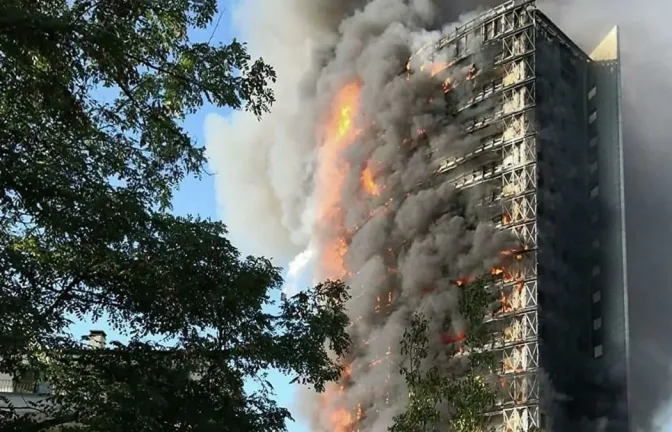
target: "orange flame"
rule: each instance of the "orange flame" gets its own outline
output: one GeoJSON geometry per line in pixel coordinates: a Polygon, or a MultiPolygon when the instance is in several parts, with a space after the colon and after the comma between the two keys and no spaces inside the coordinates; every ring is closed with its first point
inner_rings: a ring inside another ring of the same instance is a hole
{"type": "MultiPolygon", "coordinates": [[[[439,63],[423,64],[420,68],[420,72],[426,72],[430,74],[430,76],[434,76],[451,67],[455,63],[453,62],[448,63],[444,62],[437,62],[439,63]]],[[[407,64],[407,68],[411,69],[410,68],[407,64]]]]}
{"type": "Polygon", "coordinates": [[[473,276],[467,276],[459,279],[455,282],[455,286],[456,285],[459,287],[461,287],[470,283],[477,279],[473,276]]]}
{"type": "Polygon", "coordinates": [[[430,72],[431,75],[434,76],[445,70],[451,66],[447,63],[437,63],[432,65],[430,72]]]}
{"type": "Polygon", "coordinates": [[[361,177],[361,184],[362,188],[367,194],[375,196],[380,196],[380,187],[376,183],[373,177],[373,173],[368,165],[362,172],[361,177]]]}
{"type": "Polygon", "coordinates": [[[491,269],[491,275],[501,275],[504,273],[504,269],[502,268],[496,267],[491,269]]]}
{"type": "Polygon", "coordinates": [[[461,331],[453,334],[449,333],[445,333],[441,335],[441,340],[442,344],[447,345],[464,341],[466,339],[466,335],[465,332],[461,331]]]}
{"type": "Polygon", "coordinates": [[[507,296],[505,296],[504,292],[501,292],[500,298],[499,300],[501,304],[501,312],[506,313],[513,311],[513,307],[507,296]]]}
{"type": "Polygon", "coordinates": [[[359,404],[357,405],[356,414],[356,420],[360,420],[363,416],[363,410],[361,404],[359,404]]]}
{"type": "MultiPolygon", "coordinates": [[[[360,132],[357,128],[357,118],[360,113],[360,99],[361,87],[359,83],[355,82],[346,85],[337,93],[330,108],[330,112],[324,125],[317,175],[318,222],[323,229],[319,260],[319,269],[320,277],[334,279],[342,279],[350,275],[343,260],[348,250],[347,231],[344,226],[344,216],[341,204],[346,175],[352,170],[345,158],[345,151],[354,144],[360,132]]],[[[326,392],[324,402],[328,420],[332,427],[333,432],[349,432],[353,423],[353,413],[336,400],[336,396],[344,391],[350,380],[351,366],[347,365],[339,386],[326,392]]],[[[362,174],[363,182],[375,185],[371,171],[362,174]]]]}
{"type": "Polygon", "coordinates": [[[330,420],[334,427],[334,432],[346,432],[351,424],[352,422],[352,415],[347,410],[343,409],[339,409],[334,411],[330,415],[330,420]]]}
{"type": "Polygon", "coordinates": [[[347,273],[343,260],[348,247],[343,235],[343,214],[341,206],[341,196],[345,181],[345,175],[351,169],[344,157],[344,151],[353,144],[359,132],[355,127],[355,123],[359,110],[361,86],[357,83],[350,83],[341,89],[335,97],[331,112],[325,125],[323,143],[319,156],[320,160],[317,175],[317,183],[319,203],[319,223],[331,230],[324,242],[320,259],[320,276],[325,278],[338,279],[343,278],[347,273]]]}
{"type": "Polygon", "coordinates": [[[442,86],[444,94],[445,93],[447,93],[451,91],[453,87],[453,83],[451,79],[450,78],[446,78],[443,83],[442,86]]]}

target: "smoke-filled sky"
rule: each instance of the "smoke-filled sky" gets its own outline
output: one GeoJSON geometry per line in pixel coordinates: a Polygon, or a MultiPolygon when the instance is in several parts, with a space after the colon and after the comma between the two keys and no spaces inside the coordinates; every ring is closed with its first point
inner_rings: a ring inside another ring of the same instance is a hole
{"type": "MultiPolygon", "coordinates": [[[[421,29],[434,29],[474,9],[500,3],[496,0],[433,1],[429,0],[352,0],[335,2],[330,0],[243,0],[235,14],[240,38],[247,41],[252,55],[261,56],[278,71],[275,107],[261,122],[245,113],[235,113],[229,118],[212,116],[206,120],[206,139],[212,171],[217,174],[216,188],[219,202],[227,204],[221,216],[230,229],[233,242],[247,248],[243,252],[268,255],[285,262],[313,246],[323,233],[315,232],[317,209],[314,179],[320,168],[313,126],[348,75],[364,75],[363,93],[370,111],[377,110],[376,127],[382,133],[400,132],[384,124],[397,119],[390,106],[392,95],[381,96],[366,93],[380,90],[389,79],[399,57],[434,35],[421,29]]],[[[627,213],[632,364],[632,403],[636,419],[645,432],[662,430],[672,389],[672,338],[668,337],[672,324],[672,287],[667,265],[672,242],[672,199],[666,188],[672,183],[672,155],[668,131],[672,116],[667,106],[672,98],[672,52],[669,48],[672,36],[666,17],[672,12],[670,0],[544,0],[538,5],[588,52],[616,24],[621,25],[623,67],[627,213]]],[[[393,211],[395,224],[386,233],[426,226],[398,208],[393,211]]],[[[349,258],[360,268],[376,273],[375,251],[358,249],[360,255],[349,258]]],[[[396,185],[389,169],[395,162],[388,155],[378,154],[373,159],[384,162],[381,176],[396,185]]],[[[293,265],[315,266],[307,252],[293,265]]],[[[473,238],[459,262],[464,262],[479,241],[473,238]]],[[[370,154],[348,155],[359,162],[374,157],[370,154]]],[[[439,234],[435,233],[416,243],[418,249],[439,234]]],[[[406,192],[403,180],[398,180],[399,189],[406,192]]],[[[425,118],[407,107],[416,119],[425,118]]],[[[409,97],[399,89],[396,98],[409,97]]],[[[357,215],[347,215],[357,225],[357,215]]]]}

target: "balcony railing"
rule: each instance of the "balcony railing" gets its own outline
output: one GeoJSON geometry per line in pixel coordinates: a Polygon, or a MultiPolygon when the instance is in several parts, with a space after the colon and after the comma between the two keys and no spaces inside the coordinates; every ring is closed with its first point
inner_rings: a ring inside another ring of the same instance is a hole
{"type": "Polygon", "coordinates": [[[49,386],[35,381],[18,381],[10,379],[0,379],[0,393],[30,394],[48,394],[52,391],[49,386]]]}

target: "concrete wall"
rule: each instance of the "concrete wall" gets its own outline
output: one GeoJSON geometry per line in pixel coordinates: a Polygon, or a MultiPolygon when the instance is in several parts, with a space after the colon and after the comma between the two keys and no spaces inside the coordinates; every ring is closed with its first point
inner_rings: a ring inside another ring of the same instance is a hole
{"type": "Polygon", "coordinates": [[[623,180],[623,152],[621,110],[620,65],[618,39],[618,29],[614,28],[591,55],[593,66],[592,75],[594,79],[589,105],[593,116],[597,139],[590,150],[594,153],[596,171],[594,175],[599,185],[599,195],[596,199],[599,206],[600,230],[599,234],[600,266],[599,285],[595,288],[601,292],[600,301],[593,305],[594,319],[601,319],[602,327],[593,334],[595,342],[603,344],[603,355],[595,360],[599,367],[598,381],[606,384],[614,396],[606,415],[608,420],[606,431],[628,431],[627,394],[628,348],[627,281],[624,187],[623,180]]]}
{"type": "Polygon", "coordinates": [[[588,414],[590,402],[586,400],[586,388],[585,365],[591,357],[590,333],[591,323],[589,273],[597,259],[589,247],[589,240],[596,228],[590,221],[590,183],[588,179],[589,164],[587,129],[586,89],[588,80],[588,58],[562,42],[562,35],[548,33],[543,26],[538,26],[536,41],[536,72],[538,136],[538,205],[537,212],[539,244],[540,362],[549,380],[542,389],[547,430],[562,431],[577,427],[588,414]]]}
{"type": "Polygon", "coordinates": [[[547,415],[551,418],[548,430],[615,431],[628,431],[627,398],[628,329],[623,184],[623,166],[620,109],[620,67],[618,63],[618,31],[612,32],[590,57],[576,50],[558,31],[555,35],[546,33],[541,25],[536,40],[537,114],[539,133],[538,156],[538,217],[539,243],[540,361],[551,382],[545,390],[547,415]]]}

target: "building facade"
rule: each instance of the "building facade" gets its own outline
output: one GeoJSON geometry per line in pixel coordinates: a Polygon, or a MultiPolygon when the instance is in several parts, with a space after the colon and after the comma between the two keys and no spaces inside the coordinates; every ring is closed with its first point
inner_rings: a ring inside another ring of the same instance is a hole
{"type": "Polygon", "coordinates": [[[500,389],[496,407],[486,415],[494,431],[570,430],[628,431],[628,335],[623,178],[618,30],[614,29],[590,55],[584,52],[537,8],[533,0],[515,0],[488,11],[443,38],[431,48],[430,61],[447,58],[449,65],[436,75],[443,80],[450,123],[462,125],[469,150],[441,158],[437,170],[458,188],[481,197],[483,213],[502,229],[510,231],[521,244],[504,262],[499,281],[490,288],[501,297],[501,307],[485,320],[492,329],[493,341],[484,348],[496,352],[500,389]]]}
{"type": "MultiPolygon", "coordinates": [[[[15,413],[23,415],[26,414],[34,415],[35,412],[33,404],[43,401],[52,394],[52,389],[50,385],[42,381],[33,373],[28,373],[20,379],[6,373],[0,373],[0,410],[8,410],[8,404],[12,406],[15,413]]],[[[91,330],[90,333],[82,338],[88,347],[92,349],[101,349],[105,348],[106,342],[106,332],[99,330],[91,330]]]]}

